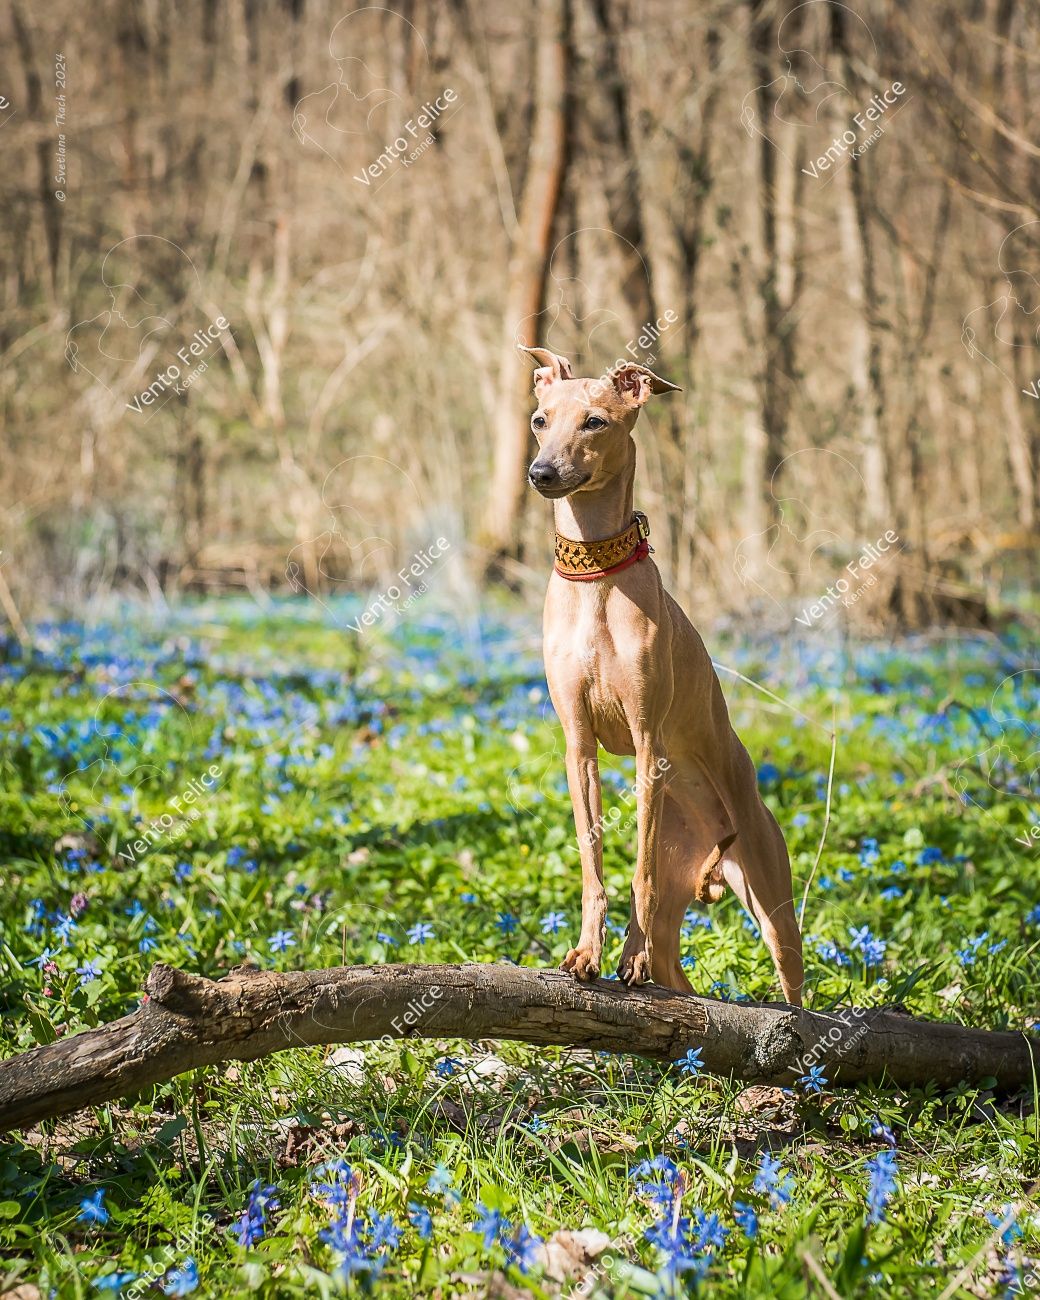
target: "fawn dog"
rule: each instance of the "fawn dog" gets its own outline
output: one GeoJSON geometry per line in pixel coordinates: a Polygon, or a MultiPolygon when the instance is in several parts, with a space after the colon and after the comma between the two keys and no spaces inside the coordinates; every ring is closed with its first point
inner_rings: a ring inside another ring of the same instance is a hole
{"type": "Polygon", "coordinates": [[[602,868],[602,809],[597,745],[616,755],[636,755],[637,847],[629,926],[617,974],[629,986],[652,981],[679,991],[692,991],[679,959],[680,928],[690,901],[716,902],[728,884],[761,928],[787,1002],[800,1006],[803,979],[802,944],[793,904],[791,868],[783,834],[759,795],[754,765],[731,725],[721,686],[701,638],[665,588],[650,552],[646,519],[632,511],[636,448],[632,433],[640,409],[652,394],[679,390],[642,365],[624,364],[599,379],[575,378],[568,360],[542,348],[524,348],[539,364],[533,375],[537,404],[531,425],[540,449],[527,474],[532,487],[555,504],[556,559],[544,606],[544,660],[550,695],[565,735],[567,776],[583,869],[580,939],[561,965],[583,981],[594,980],[600,973],[607,907],[602,868]]]}

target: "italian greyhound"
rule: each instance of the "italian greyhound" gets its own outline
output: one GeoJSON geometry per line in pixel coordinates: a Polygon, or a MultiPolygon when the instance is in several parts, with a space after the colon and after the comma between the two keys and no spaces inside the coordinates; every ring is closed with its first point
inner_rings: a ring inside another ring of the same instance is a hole
{"type": "Polygon", "coordinates": [[[652,981],[682,992],[692,992],[679,958],[680,929],[691,901],[717,902],[728,884],[762,931],[787,1003],[800,1005],[803,980],[802,943],[793,905],[791,868],[783,833],[759,795],[755,767],[732,727],[719,681],[701,638],[664,586],[650,552],[646,519],[632,510],[636,449],[632,433],[640,410],[652,394],[679,390],[643,366],[626,362],[599,379],[575,378],[569,360],[543,348],[524,348],[539,364],[533,375],[537,408],[531,424],[540,449],[527,474],[532,487],[555,504],[556,560],[544,607],[544,660],[550,695],[565,735],[567,776],[578,839],[582,874],[581,930],[561,966],[585,982],[600,974],[607,905],[602,868],[602,809],[597,744],[612,754],[636,756],[637,849],[628,932],[617,974],[628,985],[652,981]]]}

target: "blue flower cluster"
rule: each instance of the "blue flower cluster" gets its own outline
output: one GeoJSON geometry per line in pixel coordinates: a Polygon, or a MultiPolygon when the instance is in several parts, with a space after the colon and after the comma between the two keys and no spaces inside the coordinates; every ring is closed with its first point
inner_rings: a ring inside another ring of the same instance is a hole
{"type": "MultiPolygon", "coordinates": [[[[680,1277],[695,1282],[703,1281],[731,1233],[716,1212],[694,1207],[690,1213],[683,1214],[683,1201],[688,1189],[688,1178],[668,1156],[657,1155],[638,1164],[630,1173],[637,1192],[648,1199],[657,1210],[657,1217],[643,1235],[659,1252],[661,1257],[660,1277],[670,1295],[680,1277]]],[[[752,1188],[758,1194],[769,1197],[775,1208],[786,1204],[791,1198],[794,1179],[782,1173],[780,1162],[763,1154],[752,1188]]],[[[746,1239],[753,1240],[759,1231],[758,1211],[752,1205],[736,1199],[733,1204],[733,1220],[746,1239]]]]}
{"type": "Polygon", "coordinates": [[[240,1218],[232,1228],[240,1246],[251,1246],[262,1240],[266,1233],[267,1215],[281,1207],[275,1186],[264,1186],[258,1178],[250,1187],[247,1204],[240,1218]]]}
{"type": "Polygon", "coordinates": [[[361,1188],[361,1177],[343,1159],[323,1164],[316,1170],[311,1189],[313,1196],[324,1203],[330,1214],[331,1222],[328,1228],[319,1233],[319,1238],[330,1247],[336,1259],[336,1273],[344,1285],[355,1277],[369,1284],[380,1276],[390,1256],[400,1243],[401,1230],[391,1215],[375,1213],[369,1218],[358,1212],[357,1203],[361,1188]]]}
{"type": "Polygon", "coordinates": [[[866,1162],[866,1168],[870,1179],[867,1196],[867,1223],[872,1225],[883,1221],[885,1217],[885,1208],[897,1189],[897,1157],[895,1151],[885,1150],[866,1162]]]}
{"type": "Polygon", "coordinates": [[[526,1225],[522,1224],[515,1231],[511,1221],[498,1210],[489,1208],[482,1202],[477,1202],[477,1219],[472,1226],[472,1230],[479,1235],[485,1249],[489,1250],[497,1244],[503,1249],[507,1263],[515,1265],[521,1273],[527,1273],[534,1265],[538,1248],[542,1243],[540,1238],[530,1232],[526,1225]]]}

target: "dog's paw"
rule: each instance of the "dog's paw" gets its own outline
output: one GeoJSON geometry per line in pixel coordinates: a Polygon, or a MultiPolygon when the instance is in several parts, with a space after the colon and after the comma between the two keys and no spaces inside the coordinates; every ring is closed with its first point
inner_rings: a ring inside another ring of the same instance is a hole
{"type": "Polygon", "coordinates": [[[598,957],[586,949],[578,947],[569,951],[561,964],[561,969],[573,973],[580,982],[591,982],[598,978],[600,973],[600,963],[598,957]]]}
{"type": "Polygon", "coordinates": [[[620,980],[627,985],[632,987],[644,984],[651,980],[651,954],[646,948],[631,952],[623,952],[617,973],[620,980]]]}

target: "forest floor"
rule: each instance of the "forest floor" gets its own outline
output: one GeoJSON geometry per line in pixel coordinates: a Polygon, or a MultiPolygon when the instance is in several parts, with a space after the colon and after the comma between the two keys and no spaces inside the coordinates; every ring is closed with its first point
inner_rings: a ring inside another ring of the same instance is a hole
{"type": "MultiPolygon", "coordinates": [[[[715,1294],[721,1296],[993,1296],[1040,1287],[1040,1131],[1035,1094],[1006,1098],[984,1088],[833,1090],[818,1070],[789,1091],[709,1077],[696,1068],[516,1044],[433,1040],[292,1051],[237,1067],[200,1069],[112,1106],[77,1114],[0,1142],[0,1296],[321,1295],[371,1288],[386,1296],[715,1294]]],[[[214,976],[244,961],[273,970],[386,961],[559,963],[578,932],[580,878],[559,734],[539,663],[537,615],[508,609],[475,620],[418,608],[395,628],[355,631],[287,603],[260,615],[241,603],[209,601],[159,616],[133,612],[104,624],[39,626],[31,660],[9,645],[0,667],[1,1056],[133,1011],[156,960],[214,976]]],[[[788,839],[805,916],[808,1006],[901,1004],[919,1016],[1032,1032],[1040,1015],[1040,805],[1037,801],[1040,695],[1025,639],[935,635],[895,645],[834,640],[823,631],[755,644],[722,629],[706,637],[761,786],[788,839]],[[812,883],[829,794],[832,818],[812,883]]],[[[730,895],[683,926],[684,961],[697,992],[723,998],[775,999],[772,966],[755,929],[730,895]]],[[[623,943],[634,843],[633,763],[604,756],[609,972],[623,943]]]]}

